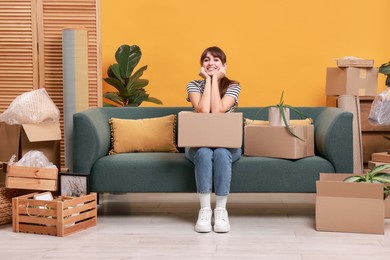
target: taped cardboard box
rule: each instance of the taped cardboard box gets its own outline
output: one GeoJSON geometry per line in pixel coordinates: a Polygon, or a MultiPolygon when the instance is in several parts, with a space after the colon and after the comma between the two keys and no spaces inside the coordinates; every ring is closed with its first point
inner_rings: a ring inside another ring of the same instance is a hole
{"type": "Polygon", "coordinates": [[[305,141],[302,141],[290,134],[284,126],[272,126],[251,124],[244,127],[244,155],[248,156],[269,157],[291,159],[297,159],[312,156],[314,155],[314,125],[308,125],[296,126],[290,125],[290,128],[293,133],[303,139],[305,141]]]}
{"type": "Polygon", "coordinates": [[[326,79],[326,95],[344,95],[367,96],[377,96],[378,68],[356,68],[352,67],[344,68],[340,68],[327,68],[326,79]]]}
{"type": "Polygon", "coordinates": [[[213,147],[236,148],[241,148],[242,144],[243,124],[243,117],[242,113],[198,113],[186,111],[178,112],[178,147],[213,147]]]}
{"type": "Polygon", "coordinates": [[[43,152],[48,159],[59,168],[60,166],[60,148],[61,132],[59,123],[30,124],[16,125],[10,125],[0,122],[0,161],[8,162],[14,153],[17,157],[18,161],[23,155],[31,150],[37,150],[43,152]]]}
{"type": "Polygon", "coordinates": [[[316,196],[316,230],[321,231],[329,231],[344,232],[361,233],[384,234],[384,226],[385,206],[383,190],[383,184],[375,183],[357,183],[343,182],[344,179],[353,174],[330,174],[320,173],[320,179],[316,184],[317,191],[316,196]]]}

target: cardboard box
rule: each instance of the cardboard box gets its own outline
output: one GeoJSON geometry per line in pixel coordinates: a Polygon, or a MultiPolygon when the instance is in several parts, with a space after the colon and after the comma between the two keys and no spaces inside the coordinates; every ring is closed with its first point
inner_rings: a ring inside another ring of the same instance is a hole
{"type": "Polygon", "coordinates": [[[237,148],[241,148],[242,145],[243,117],[242,113],[198,113],[186,111],[178,112],[178,147],[214,147],[237,148]]]}
{"type": "Polygon", "coordinates": [[[26,153],[31,150],[37,150],[43,152],[48,159],[60,169],[60,148],[61,132],[59,123],[32,124],[14,125],[8,125],[3,122],[0,122],[0,161],[8,162],[14,153],[16,155],[18,160],[26,153]]]}
{"type": "Polygon", "coordinates": [[[372,156],[372,161],[386,163],[390,163],[390,154],[389,154],[386,152],[382,152],[380,153],[373,153],[372,156]]]}
{"type": "Polygon", "coordinates": [[[19,189],[53,191],[57,191],[58,168],[38,168],[34,167],[12,166],[8,166],[6,177],[5,184],[7,188],[19,189]]]}
{"type": "Polygon", "coordinates": [[[374,60],[360,59],[337,59],[337,66],[340,67],[352,67],[365,68],[369,68],[374,66],[374,60]]]}
{"type": "Polygon", "coordinates": [[[63,200],[54,200],[50,201],[33,199],[35,195],[40,193],[33,193],[26,195],[17,197],[12,199],[12,204],[13,210],[12,214],[13,230],[15,232],[21,232],[43,234],[58,236],[62,237],[97,225],[97,197],[96,193],[91,193],[91,194],[79,197],[64,197],[63,200]]]}
{"type": "Polygon", "coordinates": [[[378,68],[357,68],[350,67],[346,68],[327,68],[326,81],[326,95],[345,95],[368,96],[376,96],[377,94],[378,68]]]}
{"type": "Polygon", "coordinates": [[[284,126],[272,126],[251,124],[244,127],[244,155],[251,156],[280,158],[291,159],[297,159],[314,155],[314,126],[312,125],[296,126],[290,125],[292,132],[304,140],[303,142],[290,134],[284,126]]]}
{"type": "Polygon", "coordinates": [[[317,191],[316,198],[316,230],[323,231],[351,232],[356,233],[365,233],[384,234],[384,226],[385,206],[383,190],[383,184],[375,183],[351,183],[341,181],[352,174],[328,174],[320,173],[320,179],[316,184],[317,191]]]}

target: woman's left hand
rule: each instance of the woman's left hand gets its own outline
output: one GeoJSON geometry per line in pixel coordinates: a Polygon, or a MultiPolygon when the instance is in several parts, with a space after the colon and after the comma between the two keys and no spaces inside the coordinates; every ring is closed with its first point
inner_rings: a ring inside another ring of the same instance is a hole
{"type": "Polygon", "coordinates": [[[221,67],[220,67],[218,72],[217,72],[213,75],[215,76],[217,80],[219,80],[226,76],[226,70],[225,66],[221,67]]]}

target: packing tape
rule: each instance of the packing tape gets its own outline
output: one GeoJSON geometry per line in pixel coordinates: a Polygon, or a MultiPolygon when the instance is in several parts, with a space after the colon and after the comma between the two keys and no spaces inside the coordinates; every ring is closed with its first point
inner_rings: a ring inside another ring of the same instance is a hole
{"type": "Polygon", "coordinates": [[[367,70],[365,69],[359,69],[359,75],[360,79],[366,79],[367,75],[367,70]]]}

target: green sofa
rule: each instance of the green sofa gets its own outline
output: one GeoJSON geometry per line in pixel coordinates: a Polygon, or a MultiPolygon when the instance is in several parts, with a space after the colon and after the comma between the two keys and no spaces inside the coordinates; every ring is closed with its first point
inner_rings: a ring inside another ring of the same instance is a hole
{"type": "MultiPolygon", "coordinates": [[[[194,173],[194,168],[191,162],[186,159],[182,148],[180,153],[128,153],[112,155],[107,155],[110,148],[110,128],[108,120],[112,117],[127,119],[135,119],[159,117],[184,111],[191,111],[191,107],[129,107],[123,108],[102,107],[93,108],[74,114],[74,131],[73,172],[80,173],[90,173],[90,191],[101,193],[108,192],[113,193],[136,192],[196,192],[194,173]]],[[[315,132],[315,156],[296,160],[291,160],[272,158],[242,156],[240,160],[233,164],[231,192],[314,193],[320,172],[333,173],[349,173],[353,171],[352,114],[337,108],[321,107],[301,107],[300,110],[314,120],[315,132]]],[[[259,108],[253,107],[243,107],[236,110],[243,113],[244,118],[259,119],[267,120],[267,111],[263,110],[257,115],[259,108]]],[[[297,118],[292,114],[291,119],[297,118]]]]}

